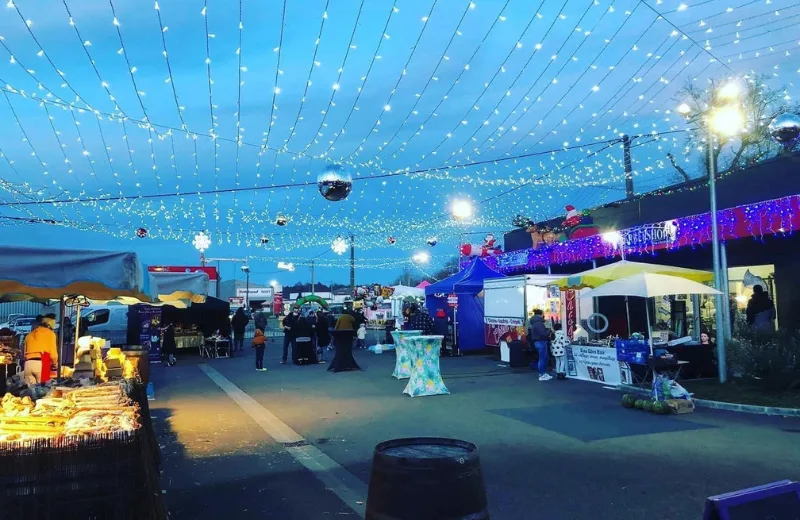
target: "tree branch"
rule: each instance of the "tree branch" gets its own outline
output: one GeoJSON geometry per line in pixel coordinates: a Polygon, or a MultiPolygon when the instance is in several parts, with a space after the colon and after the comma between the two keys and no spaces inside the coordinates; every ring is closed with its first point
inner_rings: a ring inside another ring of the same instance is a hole
{"type": "Polygon", "coordinates": [[[668,152],[667,156],[673,166],[686,182],[688,182],[691,180],[689,176],[685,170],[679,165],[677,163],[673,154],[668,152]]]}

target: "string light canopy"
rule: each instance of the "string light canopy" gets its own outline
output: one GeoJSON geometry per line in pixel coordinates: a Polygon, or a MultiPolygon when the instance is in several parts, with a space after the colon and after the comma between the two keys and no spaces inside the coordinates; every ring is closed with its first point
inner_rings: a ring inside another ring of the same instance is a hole
{"type": "MultiPolygon", "coordinates": [[[[507,231],[514,215],[523,214],[537,221],[560,215],[567,203],[582,210],[625,197],[622,135],[629,136],[636,193],[661,188],[681,180],[672,159],[694,178],[702,175],[703,141],[687,146],[686,119],[676,112],[675,99],[687,83],[703,90],[715,81],[764,75],[789,107],[795,103],[800,60],[796,30],[800,7],[785,1],[649,0],[474,1],[346,0],[286,0],[255,6],[239,0],[224,7],[206,0],[186,5],[112,0],[100,7],[82,0],[5,2],[0,20],[0,115],[6,123],[0,137],[0,222],[7,225],[47,224],[145,241],[195,242],[195,230],[204,229],[208,247],[253,250],[253,258],[294,258],[299,266],[334,236],[358,235],[359,266],[401,265],[416,248],[438,244],[435,256],[452,257],[465,234],[507,231]],[[469,214],[454,219],[454,199],[468,200],[469,214]]],[[[788,135],[797,124],[789,122],[775,131],[788,135]]],[[[334,257],[328,263],[342,267],[348,259],[334,257]]]]}

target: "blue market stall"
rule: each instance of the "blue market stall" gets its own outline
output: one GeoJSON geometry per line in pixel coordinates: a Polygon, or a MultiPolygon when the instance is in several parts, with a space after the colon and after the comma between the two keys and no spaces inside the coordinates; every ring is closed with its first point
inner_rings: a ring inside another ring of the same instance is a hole
{"type": "Polygon", "coordinates": [[[466,268],[452,276],[440,281],[425,288],[426,300],[425,305],[433,316],[439,308],[446,310],[449,316],[453,317],[453,313],[448,304],[448,296],[454,293],[457,297],[458,303],[455,319],[459,349],[463,351],[484,349],[485,345],[484,334],[484,306],[481,294],[483,290],[483,280],[504,277],[504,275],[491,269],[479,258],[474,258],[466,268]]]}

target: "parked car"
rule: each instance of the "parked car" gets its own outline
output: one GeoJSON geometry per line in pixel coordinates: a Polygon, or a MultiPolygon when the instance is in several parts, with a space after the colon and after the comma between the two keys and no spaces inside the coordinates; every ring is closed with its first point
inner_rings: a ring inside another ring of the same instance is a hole
{"type": "Polygon", "coordinates": [[[7,328],[11,329],[14,322],[18,319],[28,317],[23,314],[15,313],[17,314],[9,314],[5,322],[0,324],[0,329],[7,328]]]}
{"type": "Polygon", "coordinates": [[[24,317],[15,319],[9,328],[17,334],[29,334],[31,331],[35,322],[35,318],[24,317]]]}

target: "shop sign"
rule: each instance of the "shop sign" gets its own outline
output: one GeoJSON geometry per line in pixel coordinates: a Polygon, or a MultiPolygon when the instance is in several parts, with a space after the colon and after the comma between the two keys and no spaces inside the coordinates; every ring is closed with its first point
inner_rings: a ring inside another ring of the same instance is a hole
{"type": "Polygon", "coordinates": [[[244,297],[249,294],[249,298],[252,300],[267,299],[272,297],[274,292],[273,287],[250,287],[249,289],[240,287],[236,289],[237,297],[244,297]]]}
{"type": "Polygon", "coordinates": [[[231,307],[241,307],[244,305],[245,299],[244,297],[229,297],[228,300],[231,307]]]}
{"type": "Polygon", "coordinates": [[[502,317],[484,317],[484,329],[485,345],[493,347],[499,346],[502,339],[505,338],[510,341],[521,339],[525,336],[524,318],[502,317]]]}
{"type": "Polygon", "coordinates": [[[522,326],[524,323],[524,318],[506,317],[484,317],[484,324],[497,325],[522,326]]]}
{"type": "Polygon", "coordinates": [[[498,256],[497,264],[499,268],[508,268],[524,266],[528,263],[528,251],[523,251],[521,252],[514,252],[498,256]]]}
{"type": "Polygon", "coordinates": [[[567,348],[567,374],[570,378],[601,383],[606,385],[617,386],[621,384],[620,363],[617,359],[616,348],[610,348],[572,345],[567,348]]]}
{"type": "Polygon", "coordinates": [[[458,303],[458,298],[456,294],[452,293],[448,295],[447,300],[449,306],[452,307],[457,307],[458,303]]]}
{"type": "Polygon", "coordinates": [[[677,223],[673,220],[663,222],[635,227],[625,231],[623,234],[626,247],[640,247],[643,245],[656,248],[669,246],[673,244],[677,238],[677,223]]]}
{"type": "Polygon", "coordinates": [[[282,293],[276,293],[273,298],[273,313],[277,315],[281,314],[283,309],[283,298],[282,293]]]}

